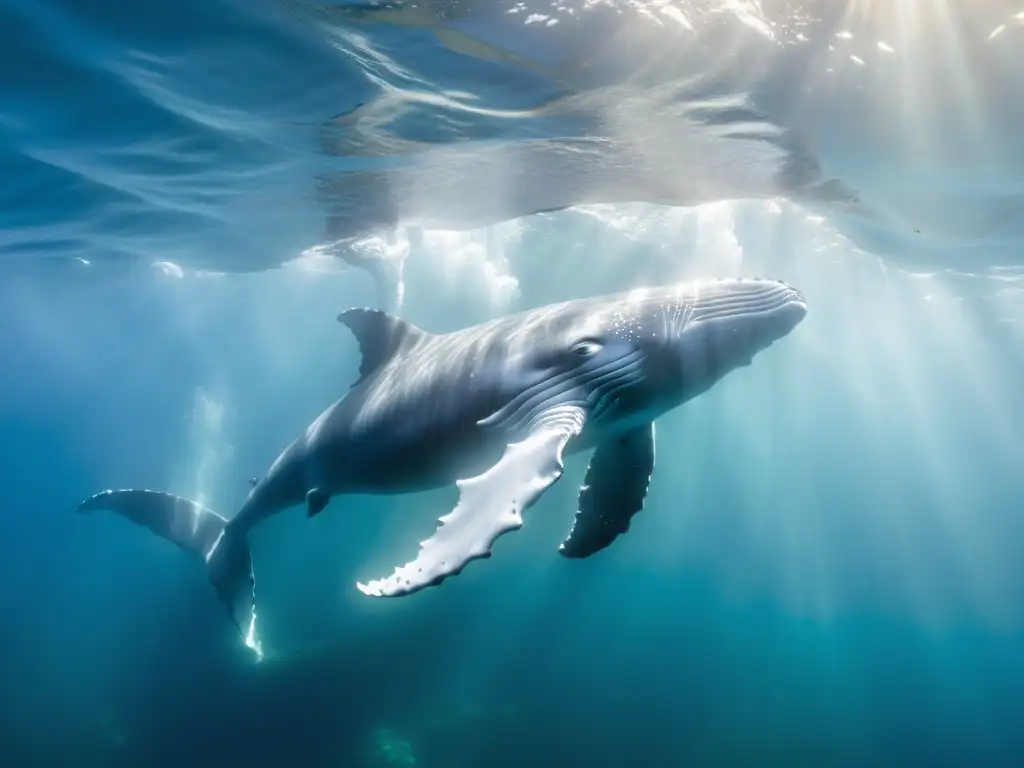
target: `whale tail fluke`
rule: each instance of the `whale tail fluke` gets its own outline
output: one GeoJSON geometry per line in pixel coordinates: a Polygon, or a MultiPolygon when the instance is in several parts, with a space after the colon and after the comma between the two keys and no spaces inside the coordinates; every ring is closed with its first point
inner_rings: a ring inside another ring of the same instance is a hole
{"type": "Polygon", "coordinates": [[[225,518],[195,502],[171,494],[147,490],[130,489],[104,491],[82,502],[77,508],[80,513],[104,509],[115,512],[146,528],[186,550],[202,557],[206,564],[209,577],[218,595],[227,607],[247,646],[262,655],[255,633],[254,579],[249,548],[245,536],[234,531],[225,518]]]}

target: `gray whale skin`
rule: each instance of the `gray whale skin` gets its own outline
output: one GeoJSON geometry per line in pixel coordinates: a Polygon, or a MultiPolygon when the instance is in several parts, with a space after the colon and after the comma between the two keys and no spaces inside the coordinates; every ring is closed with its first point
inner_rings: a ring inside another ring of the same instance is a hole
{"type": "Polygon", "coordinates": [[[406,596],[459,573],[471,560],[490,557],[495,539],[522,526],[522,514],[563,474],[563,455],[593,449],[571,530],[559,549],[566,558],[586,558],[613,543],[642,508],[654,466],[654,420],[703,392],[732,370],[750,364],[755,355],[791,332],[807,314],[806,300],[798,290],[782,282],[755,278],[682,283],[548,305],[446,334],[432,334],[390,314],[374,309],[349,309],[337,318],[356,336],[362,356],[358,380],[282,452],[230,520],[186,498],[149,490],[106,490],[80,503],[79,511],[112,510],[203,558],[213,585],[249,647],[258,651],[253,573],[247,535],[252,526],[284,509],[304,504],[310,517],[324,510],[333,496],[348,493],[399,494],[458,484],[461,499],[411,561],[387,576],[357,586],[370,596],[406,596]]]}

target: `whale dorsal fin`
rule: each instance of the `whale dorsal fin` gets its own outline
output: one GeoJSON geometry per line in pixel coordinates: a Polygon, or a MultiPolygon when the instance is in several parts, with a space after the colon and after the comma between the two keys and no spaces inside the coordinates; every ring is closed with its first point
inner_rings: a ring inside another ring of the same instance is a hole
{"type": "Polygon", "coordinates": [[[413,344],[427,333],[411,323],[381,310],[366,308],[351,308],[338,315],[337,320],[348,327],[355,336],[360,348],[362,359],[359,371],[360,381],[393,357],[400,348],[413,344]]]}

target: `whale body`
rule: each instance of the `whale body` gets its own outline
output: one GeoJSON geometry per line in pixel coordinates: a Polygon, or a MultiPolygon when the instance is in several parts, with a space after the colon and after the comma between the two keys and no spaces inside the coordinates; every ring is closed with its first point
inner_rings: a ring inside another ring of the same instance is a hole
{"type": "Polygon", "coordinates": [[[413,559],[386,577],[357,585],[370,596],[406,596],[459,573],[471,560],[490,557],[495,539],[522,526],[522,514],[563,474],[563,455],[593,449],[572,528],[559,550],[567,558],[585,558],[612,544],[642,508],[655,462],[654,423],[659,416],[708,390],[731,370],[750,364],[755,355],[791,332],[807,314],[806,298],[796,289],[776,280],[730,279],[654,287],[540,307],[446,334],[433,334],[383,311],[361,308],[344,311],[337,317],[356,337],[362,354],[358,380],[284,449],[230,520],[190,500],[170,494],[136,489],[103,491],[78,505],[82,512],[108,508],[204,558],[212,583],[249,646],[256,650],[254,577],[246,535],[255,525],[282,510],[304,504],[309,517],[319,514],[334,496],[347,493],[400,494],[458,484],[461,499],[413,559]]]}

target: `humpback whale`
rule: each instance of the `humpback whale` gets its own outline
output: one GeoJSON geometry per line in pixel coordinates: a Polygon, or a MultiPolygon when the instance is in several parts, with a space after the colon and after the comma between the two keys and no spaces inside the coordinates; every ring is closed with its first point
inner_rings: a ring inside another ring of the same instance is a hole
{"type": "Polygon", "coordinates": [[[261,521],[289,507],[304,505],[310,518],[324,510],[333,496],[349,493],[401,494],[458,484],[461,499],[411,561],[388,576],[357,585],[370,596],[402,596],[438,584],[477,558],[489,558],[496,538],[522,526],[522,516],[563,473],[563,455],[593,449],[573,524],[559,551],[567,558],[586,558],[610,545],[642,510],[655,460],[654,421],[661,415],[704,392],[732,370],[750,364],[755,355],[792,331],[807,314],[804,295],[783,282],[755,278],[695,282],[641,289],[544,306],[445,334],[433,334],[381,310],[357,308],[344,311],[336,318],[353,332],[362,354],[358,380],[287,446],[230,519],[185,498],[149,490],[107,490],[80,503],[80,512],[107,509],[124,516],[204,559],[209,577],[248,645],[257,650],[253,569],[246,534],[261,521]]]}

